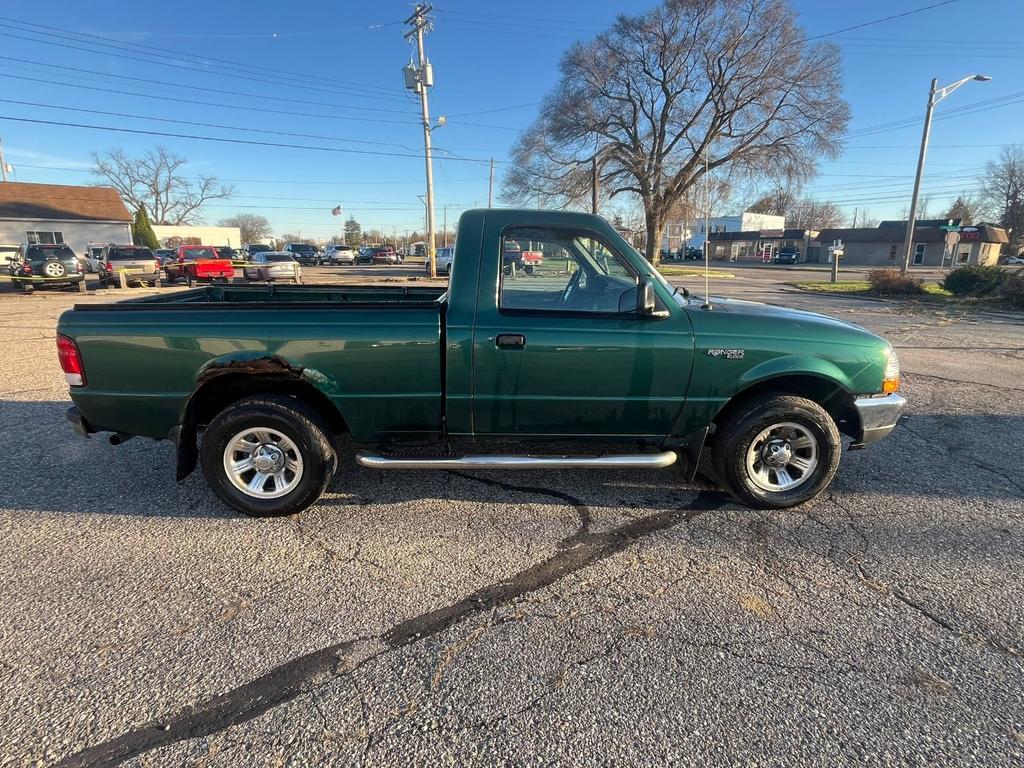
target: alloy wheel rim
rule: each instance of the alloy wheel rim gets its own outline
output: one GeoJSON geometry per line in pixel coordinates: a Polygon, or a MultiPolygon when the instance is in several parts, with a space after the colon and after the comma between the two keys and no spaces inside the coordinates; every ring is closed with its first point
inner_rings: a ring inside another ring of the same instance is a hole
{"type": "Polygon", "coordinates": [[[44,271],[48,277],[58,277],[62,275],[64,271],[63,265],[58,262],[50,262],[45,265],[44,271]]]}
{"type": "Polygon", "coordinates": [[[751,442],[746,453],[746,470],[751,482],[759,489],[770,492],[790,491],[806,483],[813,475],[819,463],[819,446],[817,438],[805,425],[795,422],[780,422],[763,429],[751,442]]]}
{"type": "Polygon", "coordinates": [[[277,429],[263,426],[256,426],[239,431],[228,441],[223,454],[224,471],[233,486],[244,494],[257,499],[277,499],[293,491],[302,478],[304,469],[302,457],[294,441],[277,429]]]}

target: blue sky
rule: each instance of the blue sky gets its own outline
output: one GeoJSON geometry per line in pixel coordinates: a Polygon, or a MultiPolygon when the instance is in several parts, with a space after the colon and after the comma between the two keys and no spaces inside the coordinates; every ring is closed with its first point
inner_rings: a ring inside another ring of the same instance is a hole
{"type": "MultiPolygon", "coordinates": [[[[423,167],[417,105],[402,89],[400,71],[412,51],[401,35],[409,3],[380,0],[374,3],[251,0],[241,3],[184,1],[170,6],[144,3],[9,0],[0,11],[0,116],[331,148],[327,151],[225,143],[0,120],[0,136],[17,181],[86,184],[91,152],[120,147],[133,154],[161,144],[188,158],[190,173],[214,174],[235,185],[237,195],[203,210],[208,223],[244,210],[268,216],[276,231],[326,237],[340,230],[329,209],[340,203],[364,225],[399,233],[422,226],[423,167]],[[138,117],[217,124],[217,129],[138,117]]],[[[941,85],[975,71],[991,74],[992,83],[969,83],[938,106],[923,189],[935,208],[977,186],[976,175],[1003,144],[1024,140],[1023,45],[1015,31],[1024,28],[1024,4],[1018,0],[960,0],[938,8],[832,37],[843,50],[845,95],[854,111],[846,150],[839,160],[825,163],[808,194],[878,218],[895,217],[908,202],[929,80],[938,76],[941,85]],[[914,124],[875,132],[873,127],[907,119],[914,124]]],[[[652,0],[521,2],[499,6],[464,0],[441,0],[427,47],[437,76],[430,103],[433,115],[449,115],[449,123],[435,132],[437,226],[447,205],[450,226],[465,207],[487,204],[488,158],[497,160],[495,195],[510,145],[536,114],[536,102],[556,84],[558,58],[574,38],[590,36],[612,22],[616,13],[643,11],[652,0]]],[[[809,35],[822,34],[931,4],[938,0],[862,0],[844,3],[796,0],[793,5],[809,35]]]]}

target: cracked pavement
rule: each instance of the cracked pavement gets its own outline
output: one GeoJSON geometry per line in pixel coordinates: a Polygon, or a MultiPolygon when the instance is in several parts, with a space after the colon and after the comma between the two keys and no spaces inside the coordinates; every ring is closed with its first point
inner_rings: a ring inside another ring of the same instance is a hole
{"type": "Polygon", "coordinates": [[[1019,460],[1024,428],[1024,318],[785,292],[765,282],[734,280],[722,287],[730,294],[823,311],[881,332],[899,348],[911,412],[890,438],[862,452],[846,453],[832,489],[810,506],[772,513],[743,509],[707,484],[683,482],[677,472],[372,472],[345,459],[328,495],[300,516],[267,522],[238,517],[218,503],[197,475],[177,486],[170,445],[136,439],[119,448],[73,437],[62,416],[67,395],[51,344],[55,317],[80,296],[0,294],[0,431],[9,453],[0,524],[0,765],[263,766],[422,764],[427,765],[1020,765],[1024,759],[1024,547],[1024,481],[1019,460]]]}

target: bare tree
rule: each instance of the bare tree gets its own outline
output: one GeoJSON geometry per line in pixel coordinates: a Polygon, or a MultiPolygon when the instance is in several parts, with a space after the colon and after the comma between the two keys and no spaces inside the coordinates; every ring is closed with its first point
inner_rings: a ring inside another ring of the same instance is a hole
{"type": "Polygon", "coordinates": [[[187,160],[161,146],[138,157],[130,157],[120,148],[103,154],[93,153],[94,165],[92,171],[103,182],[116,188],[131,208],[144,207],[151,216],[153,223],[161,225],[193,224],[200,222],[200,209],[207,201],[230,198],[235,188],[220,183],[216,177],[201,175],[194,178],[183,175],[187,160]]]}
{"type": "Polygon", "coordinates": [[[1024,145],[1017,144],[1003,147],[997,159],[986,164],[985,175],[981,178],[982,188],[982,198],[985,209],[985,216],[994,220],[1007,230],[1010,242],[1015,249],[1024,244],[1024,145]]]}
{"type": "Polygon", "coordinates": [[[272,228],[268,219],[264,216],[248,213],[241,213],[220,221],[219,226],[240,228],[241,243],[260,243],[269,239],[272,233],[272,228]]]}
{"type": "Polygon", "coordinates": [[[721,168],[758,175],[786,173],[798,178],[812,174],[818,157],[836,155],[850,109],[841,97],[839,54],[831,43],[809,43],[786,0],[665,0],[660,7],[639,16],[620,15],[612,28],[588,42],[575,43],[562,58],[560,83],[544,101],[539,119],[518,139],[503,189],[506,199],[564,206],[577,205],[590,193],[591,158],[597,159],[601,186],[608,197],[629,193],[641,201],[645,215],[647,258],[655,261],[665,222],[674,204],[708,172],[721,168]]]}
{"type": "Polygon", "coordinates": [[[846,222],[846,217],[838,206],[830,201],[817,201],[806,199],[800,199],[786,214],[786,225],[793,228],[813,230],[818,230],[841,227],[846,222]]]}
{"type": "Polygon", "coordinates": [[[976,197],[968,193],[961,193],[947,211],[944,218],[956,220],[959,219],[964,224],[972,224],[979,219],[980,211],[982,207],[981,201],[976,197]]]}

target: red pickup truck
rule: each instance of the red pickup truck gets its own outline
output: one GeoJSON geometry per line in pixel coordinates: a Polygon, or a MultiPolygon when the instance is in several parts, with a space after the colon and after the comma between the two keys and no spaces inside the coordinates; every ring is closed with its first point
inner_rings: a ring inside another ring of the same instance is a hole
{"type": "Polygon", "coordinates": [[[195,282],[204,281],[230,283],[234,275],[234,267],[230,258],[222,258],[216,247],[201,245],[181,245],[176,250],[176,259],[163,262],[163,269],[168,282],[173,282],[183,277],[190,286],[195,282]]]}

